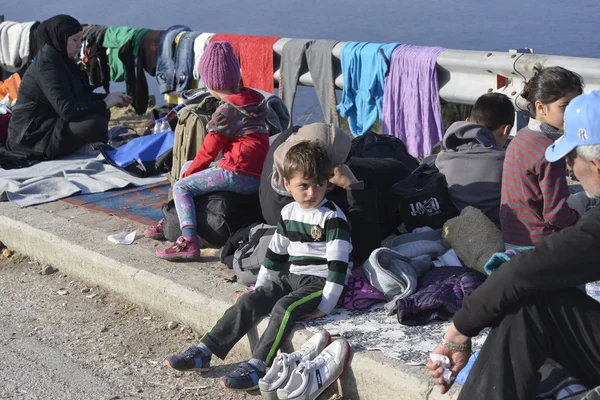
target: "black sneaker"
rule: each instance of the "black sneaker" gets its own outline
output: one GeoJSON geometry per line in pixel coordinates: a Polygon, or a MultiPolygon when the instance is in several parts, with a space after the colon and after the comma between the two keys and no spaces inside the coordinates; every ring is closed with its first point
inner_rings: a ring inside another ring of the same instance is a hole
{"type": "Polygon", "coordinates": [[[250,364],[246,362],[239,365],[233,372],[221,378],[220,385],[223,387],[235,390],[246,391],[254,390],[258,388],[258,381],[265,376],[266,371],[261,371],[250,364]]]}
{"type": "Polygon", "coordinates": [[[196,346],[192,346],[183,352],[169,357],[164,362],[164,364],[169,366],[174,369],[181,371],[195,370],[198,371],[205,371],[209,369],[210,365],[211,355],[206,355],[196,346]]]}

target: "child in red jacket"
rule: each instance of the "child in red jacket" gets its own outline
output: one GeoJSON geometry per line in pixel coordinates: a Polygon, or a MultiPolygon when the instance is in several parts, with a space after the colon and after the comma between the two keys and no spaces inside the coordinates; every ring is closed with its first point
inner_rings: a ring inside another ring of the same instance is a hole
{"type": "MultiPolygon", "coordinates": [[[[208,133],[201,148],[193,161],[185,164],[182,169],[182,179],[173,185],[173,196],[180,223],[182,235],[166,249],[157,250],[156,255],[160,258],[172,260],[197,258],[201,254],[197,235],[194,197],[210,192],[219,191],[230,191],[242,194],[252,194],[258,191],[262,166],[269,147],[269,137],[266,122],[266,105],[263,96],[251,89],[239,86],[241,75],[239,62],[229,42],[213,42],[207,47],[200,60],[199,69],[201,77],[210,93],[222,102],[213,115],[207,127],[208,133]],[[213,167],[208,167],[222,150],[223,158],[213,167]]],[[[163,237],[162,220],[157,226],[144,232],[146,236],[156,238],[163,237]]]]}

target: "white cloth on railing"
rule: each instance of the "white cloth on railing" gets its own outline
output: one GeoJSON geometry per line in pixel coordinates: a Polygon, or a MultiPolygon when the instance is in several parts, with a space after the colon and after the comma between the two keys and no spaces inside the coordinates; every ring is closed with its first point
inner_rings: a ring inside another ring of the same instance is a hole
{"type": "Polygon", "coordinates": [[[31,28],[36,22],[34,21],[21,23],[10,21],[0,22],[0,68],[10,72],[16,72],[23,68],[30,60],[30,34],[31,28]]]}
{"type": "Polygon", "coordinates": [[[198,80],[201,79],[198,68],[200,59],[206,48],[210,39],[216,34],[214,33],[202,33],[198,36],[197,36],[194,42],[194,56],[193,75],[194,79],[198,80]]]}

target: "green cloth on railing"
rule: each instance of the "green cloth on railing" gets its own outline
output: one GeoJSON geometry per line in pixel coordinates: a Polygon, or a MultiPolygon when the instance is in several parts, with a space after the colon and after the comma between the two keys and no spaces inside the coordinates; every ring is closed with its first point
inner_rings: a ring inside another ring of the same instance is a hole
{"type": "Polygon", "coordinates": [[[132,38],[138,30],[133,28],[125,27],[108,27],[105,34],[104,39],[103,46],[109,50],[109,58],[110,80],[113,82],[122,82],[125,78],[125,71],[123,63],[119,58],[119,49],[132,38]]]}
{"type": "Polygon", "coordinates": [[[145,29],[138,29],[134,35],[133,38],[134,41],[133,52],[134,57],[137,58],[139,53],[139,47],[140,41],[145,34],[151,31],[149,30],[151,29],[147,29],[143,28],[145,29]]]}

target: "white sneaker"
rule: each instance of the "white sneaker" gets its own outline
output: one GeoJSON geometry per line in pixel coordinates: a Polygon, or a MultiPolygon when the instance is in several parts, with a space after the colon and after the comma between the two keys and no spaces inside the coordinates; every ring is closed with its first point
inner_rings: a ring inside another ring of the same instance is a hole
{"type": "Polygon", "coordinates": [[[350,354],[350,344],[344,339],[338,339],[326,348],[313,361],[302,361],[292,373],[286,386],[282,389],[277,390],[278,399],[283,400],[314,400],[339,378],[347,365],[350,354]]]}
{"type": "Polygon", "coordinates": [[[263,399],[268,400],[278,400],[277,393],[277,389],[283,388],[286,384],[293,370],[303,361],[312,360],[320,354],[331,342],[331,335],[325,330],[314,335],[297,351],[290,354],[279,354],[273,362],[272,366],[267,373],[264,378],[259,380],[259,386],[263,399]]]}

